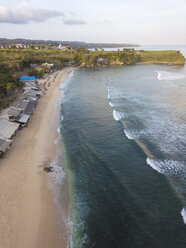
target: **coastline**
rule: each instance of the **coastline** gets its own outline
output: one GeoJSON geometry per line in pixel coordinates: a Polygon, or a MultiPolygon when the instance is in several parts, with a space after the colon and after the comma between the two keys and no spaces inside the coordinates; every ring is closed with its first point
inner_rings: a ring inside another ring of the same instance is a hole
{"type": "MultiPolygon", "coordinates": [[[[38,248],[42,247],[59,248],[67,247],[68,241],[68,231],[66,222],[62,223],[62,234],[61,236],[57,223],[58,217],[56,207],[54,201],[54,196],[48,185],[48,179],[47,174],[42,168],[55,159],[57,151],[55,143],[57,136],[59,109],[60,106],[55,106],[55,102],[59,92],[59,86],[74,69],[70,67],[54,73],[39,81],[39,85],[45,88],[44,93],[39,101],[35,110],[27,126],[18,132],[14,138],[14,141],[11,147],[11,151],[7,151],[3,158],[0,161],[0,215],[0,247],[13,248],[38,248]]],[[[68,195],[67,186],[64,182],[64,205],[65,213],[68,214],[68,195]]]]}
{"type": "Polygon", "coordinates": [[[151,65],[155,64],[160,65],[180,65],[184,66],[185,63],[181,63],[175,62],[176,63],[172,62],[166,62],[154,61],[151,61],[147,62],[137,62],[133,64],[136,65],[151,65]]]}

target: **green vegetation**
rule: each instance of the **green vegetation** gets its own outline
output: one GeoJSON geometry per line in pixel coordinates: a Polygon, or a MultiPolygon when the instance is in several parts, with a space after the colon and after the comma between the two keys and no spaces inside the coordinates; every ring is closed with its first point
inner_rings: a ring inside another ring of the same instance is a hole
{"type": "Polygon", "coordinates": [[[110,65],[126,65],[133,64],[137,62],[156,63],[179,64],[184,64],[184,58],[180,52],[178,51],[136,51],[133,49],[123,49],[123,51],[90,51],[84,48],[82,48],[75,50],[67,50],[65,51],[57,49],[55,50],[46,49],[48,50],[22,49],[0,49],[0,67],[2,63],[13,71],[18,71],[31,70],[30,65],[33,64],[40,65],[43,63],[53,63],[55,69],[60,69],[65,66],[72,65],[77,65],[83,67],[92,67],[101,66],[105,64],[110,65]]]}
{"type": "Polygon", "coordinates": [[[35,76],[37,78],[42,78],[43,74],[44,76],[44,71],[42,70],[33,69],[28,71],[28,76],[35,76]]]}
{"type": "Polygon", "coordinates": [[[0,67],[0,109],[5,107],[9,105],[8,104],[14,100],[18,92],[22,87],[23,86],[21,82],[14,76],[13,77],[13,72],[10,68],[3,64],[1,64],[0,67]]]}
{"type": "Polygon", "coordinates": [[[136,51],[132,49],[123,49],[123,51],[103,51],[105,50],[98,51],[96,50],[91,52],[86,50],[84,51],[83,52],[81,48],[81,51],[76,51],[75,58],[75,62],[82,67],[99,67],[105,65],[126,65],[133,64],[139,61],[139,57],[136,53],[136,51]]]}
{"type": "Polygon", "coordinates": [[[73,57],[71,53],[71,51],[51,50],[45,50],[25,49],[1,49],[0,52],[0,66],[2,62],[7,65],[7,67],[11,68],[15,71],[22,71],[29,68],[31,64],[38,64],[38,65],[42,63],[54,63],[57,69],[58,68],[59,69],[66,65],[66,62],[72,59],[73,59],[73,57]]]}
{"type": "Polygon", "coordinates": [[[43,62],[44,63],[53,64],[53,69],[56,70],[63,68],[63,67],[73,65],[83,67],[88,67],[92,68],[97,67],[101,67],[105,65],[129,65],[137,63],[148,63],[171,64],[184,64],[185,60],[182,54],[178,51],[136,51],[133,49],[124,49],[121,51],[104,51],[103,49],[99,52],[96,48],[95,51],[90,51],[85,48],[80,48],[76,50],[44,49],[0,49],[0,106],[6,106],[9,102],[4,100],[10,98],[10,102],[15,93],[21,89],[22,85],[19,81],[13,74],[16,72],[26,71],[30,76],[42,77],[44,73],[50,71],[46,68],[41,66],[43,62]]]}
{"type": "Polygon", "coordinates": [[[182,54],[178,51],[144,51],[142,50],[137,52],[140,58],[140,62],[149,63],[167,64],[184,64],[185,60],[185,59],[182,54]]]}

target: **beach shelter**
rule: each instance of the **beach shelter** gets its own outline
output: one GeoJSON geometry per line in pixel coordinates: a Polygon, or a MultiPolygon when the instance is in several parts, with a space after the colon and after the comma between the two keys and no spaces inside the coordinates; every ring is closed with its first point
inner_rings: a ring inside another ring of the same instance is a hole
{"type": "Polygon", "coordinates": [[[11,122],[6,119],[2,118],[1,120],[0,118],[0,136],[6,139],[10,139],[15,133],[18,129],[20,125],[21,124],[17,123],[11,122]]]}
{"type": "Polygon", "coordinates": [[[20,77],[19,80],[23,82],[30,81],[35,81],[36,83],[37,80],[35,76],[22,76],[24,77],[20,77]]]}

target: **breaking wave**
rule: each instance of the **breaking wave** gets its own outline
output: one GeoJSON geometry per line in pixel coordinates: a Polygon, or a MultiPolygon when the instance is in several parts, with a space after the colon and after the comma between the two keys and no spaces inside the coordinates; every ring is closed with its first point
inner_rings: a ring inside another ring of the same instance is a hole
{"type": "Polygon", "coordinates": [[[181,212],[181,214],[183,218],[184,223],[186,224],[186,209],[184,207],[181,212]]]}
{"type": "Polygon", "coordinates": [[[135,138],[131,135],[132,134],[124,129],[124,132],[127,138],[131,140],[133,140],[135,138]]]}
{"type": "Polygon", "coordinates": [[[124,132],[127,137],[127,138],[132,140],[134,139],[138,139],[149,135],[153,133],[152,132],[151,130],[146,131],[148,130],[128,130],[124,129],[124,132]]]}
{"type": "Polygon", "coordinates": [[[60,88],[63,92],[66,91],[68,87],[67,87],[70,81],[74,74],[74,69],[61,84],[60,87],[60,88]]]}
{"type": "Polygon", "coordinates": [[[162,174],[168,175],[169,176],[173,175],[174,176],[178,176],[182,178],[182,181],[185,181],[186,177],[186,170],[183,162],[179,161],[169,160],[158,160],[147,158],[146,162],[147,162],[148,166],[149,165],[155,170],[162,174]]]}
{"type": "Polygon", "coordinates": [[[115,108],[113,107],[122,106],[122,104],[120,103],[114,103],[110,101],[109,102],[110,107],[115,108]]]}
{"type": "Polygon", "coordinates": [[[127,117],[128,115],[128,114],[114,110],[113,111],[113,116],[116,121],[120,121],[122,119],[127,117]]]}
{"type": "Polygon", "coordinates": [[[61,84],[60,87],[62,95],[62,103],[66,102],[68,100],[66,94],[67,91],[69,87],[69,82],[71,82],[71,78],[73,77],[75,70],[73,70],[61,84]]]}
{"type": "Polygon", "coordinates": [[[112,108],[116,106],[115,105],[113,102],[109,102],[109,104],[112,108]]]}
{"type": "Polygon", "coordinates": [[[184,79],[186,78],[186,74],[181,73],[177,73],[164,71],[156,71],[157,75],[158,74],[157,78],[159,79],[157,80],[175,80],[184,79]]]}
{"type": "Polygon", "coordinates": [[[61,127],[58,127],[57,130],[57,132],[60,136],[61,132],[61,127]]]}

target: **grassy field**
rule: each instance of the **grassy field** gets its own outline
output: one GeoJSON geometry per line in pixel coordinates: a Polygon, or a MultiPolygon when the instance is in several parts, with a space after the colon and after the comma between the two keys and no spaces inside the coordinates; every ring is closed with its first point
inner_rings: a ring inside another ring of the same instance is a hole
{"type": "Polygon", "coordinates": [[[171,51],[139,51],[137,52],[140,57],[140,62],[156,63],[163,64],[184,64],[185,60],[185,59],[182,54],[178,51],[173,51],[169,50],[171,51]]]}

